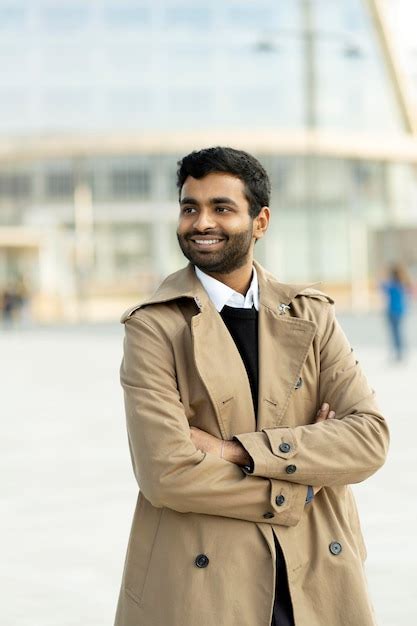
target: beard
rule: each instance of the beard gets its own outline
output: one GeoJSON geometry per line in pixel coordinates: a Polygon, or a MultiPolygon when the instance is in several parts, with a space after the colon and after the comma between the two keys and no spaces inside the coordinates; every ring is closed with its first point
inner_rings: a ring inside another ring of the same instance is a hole
{"type": "Polygon", "coordinates": [[[190,237],[197,237],[203,233],[191,232],[183,235],[177,232],[177,237],[179,245],[185,257],[193,264],[200,268],[202,271],[223,274],[227,274],[243,266],[247,260],[251,247],[253,236],[251,223],[250,229],[227,235],[221,232],[212,232],[204,233],[206,235],[210,235],[214,238],[223,238],[224,242],[220,250],[216,251],[195,250],[190,237]]]}

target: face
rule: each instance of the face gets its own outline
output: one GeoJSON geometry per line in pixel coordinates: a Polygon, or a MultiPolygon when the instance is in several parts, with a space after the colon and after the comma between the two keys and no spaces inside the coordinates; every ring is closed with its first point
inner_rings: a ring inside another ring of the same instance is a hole
{"type": "Polygon", "coordinates": [[[177,233],[179,244],[183,253],[189,261],[208,273],[227,274],[239,268],[252,259],[254,242],[262,236],[266,227],[259,229],[258,218],[252,219],[249,214],[249,204],[244,193],[244,183],[238,178],[232,175],[223,173],[211,173],[199,180],[188,176],[181,190],[179,219],[177,233]]]}

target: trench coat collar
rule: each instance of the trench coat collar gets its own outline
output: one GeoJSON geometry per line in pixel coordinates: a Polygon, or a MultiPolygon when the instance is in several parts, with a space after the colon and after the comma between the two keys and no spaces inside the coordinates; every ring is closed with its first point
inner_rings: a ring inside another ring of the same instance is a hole
{"type": "MultiPolygon", "coordinates": [[[[161,284],[150,298],[127,309],[120,319],[123,323],[135,310],[149,305],[172,301],[182,298],[192,298],[201,312],[214,307],[207,293],[196,275],[193,264],[189,263],[187,266],[168,276],[161,284]]],[[[294,298],[307,287],[311,287],[313,283],[301,284],[286,284],[278,282],[275,277],[261,266],[258,262],[254,261],[254,265],[257,271],[260,295],[260,304],[272,309],[276,308],[277,303],[288,306],[294,298]]]]}
{"type": "Polygon", "coordinates": [[[187,266],[175,272],[167,277],[160,285],[150,298],[127,309],[120,319],[123,324],[135,311],[145,306],[172,301],[183,298],[190,298],[194,300],[200,310],[207,308],[211,302],[201,283],[197,277],[193,266],[190,262],[187,266]]]}

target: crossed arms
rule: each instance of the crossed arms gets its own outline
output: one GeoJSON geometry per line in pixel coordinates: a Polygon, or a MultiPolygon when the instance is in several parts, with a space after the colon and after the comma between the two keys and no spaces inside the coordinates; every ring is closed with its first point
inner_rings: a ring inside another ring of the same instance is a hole
{"type": "MultiPolygon", "coordinates": [[[[191,438],[196,448],[204,452],[210,453],[242,467],[250,466],[254,461],[247,451],[239,441],[237,437],[232,440],[225,441],[210,434],[196,427],[191,427],[191,438]]],[[[330,407],[328,403],[323,403],[322,407],[318,410],[314,423],[318,423],[328,419],[335,419],[335,413],[330,407]]]]}
{"type": "Polygon", "coordinates": [[[192,512],[288,526],[296,525],[303,514],[307,485],[317,487],[354,483],[365,479],[384,463],[388,441],[388,431],[384,420],[376,408],[373,395],[352,353],[348,342],[331,314],[321,341],[321,357],[320,388],[330,406],[337,409],[337,418],[321,420],[309,425],[292,428],[275,428],[238,436],[239,442],[254,462],[254,471],[249,476],[236,463],[201,450],[195,444],[177,387],[175,364],[172,348],[163,331],[144,309],[126,321],[124,356],[121,368],[121,380],[124,391],[129,444],[135,474],[142,493],[156,507],[167,507],[180,512],[192,512]],[[290,443],[290,452],[282,452],[279,445],[283,442],[290,443]],[[288,461],[298,469],[293,474],[287,473],[288,461]]]}

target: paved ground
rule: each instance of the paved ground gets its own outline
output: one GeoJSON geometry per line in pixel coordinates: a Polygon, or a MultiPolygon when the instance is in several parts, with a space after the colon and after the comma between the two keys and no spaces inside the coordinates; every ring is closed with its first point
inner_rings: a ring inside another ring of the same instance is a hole
{"type": "MultiPolygon", "coordinates": [[[[1,502],[0,623],[5,626],[107,626],[112,624],[136,490],[130,465],[118,373],[121,351],[122,326],[110,327],[0,330],[1,429],[0,452],[1,502]]],[[[345,318],[345,326],[389,419],[392,433],[392,442],[389,462],[375,477],[355,488],[368,547],[368,578],[380,626],[410,626],[417,623],[416,573],[417,465],[414,439],[417,435],[416,412],[412,391],[416,385],[417,351],[412,352],[407,364],[391,365],[386,356],[382,324],[376,319],[345,318]]]]}

